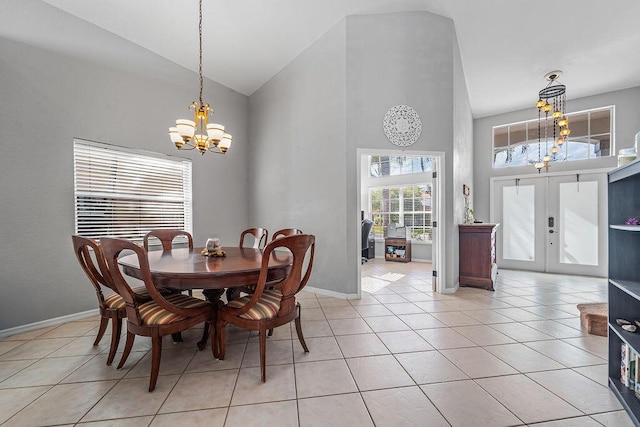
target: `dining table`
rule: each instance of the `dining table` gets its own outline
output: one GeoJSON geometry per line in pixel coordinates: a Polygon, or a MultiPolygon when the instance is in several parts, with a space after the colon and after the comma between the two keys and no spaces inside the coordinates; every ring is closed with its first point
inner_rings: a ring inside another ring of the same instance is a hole
{"type": "MultiPolygon", "coordinates": [[[[176,248],[166,251],[161,250],[148,252],[149,269],[155,286],[183,290],[202,289],[203,295],[217,308],[221,297],[227,289],[227,299],[234,299],[238,290],[256,284],[261,271],[263,250],[256,248],[234,247],[224,247],[224,257],[205,256],[201,252],[203,248],[196,248],[192,250],[185,248],[176,248]]],[[[268,268],[267,282],[271,283],[279,281],[285,277],[292,263],[292,257],[289,251],[273,251],[269,259],[268,268]]],[[[137,254],[131,254],[121,257],[118,261],[125,274],[138,279],[142,279],[137,254]]],[[[202,340],[197,344],[200,350],[205,349],[208,333],[207,323],[202,340]]]]}

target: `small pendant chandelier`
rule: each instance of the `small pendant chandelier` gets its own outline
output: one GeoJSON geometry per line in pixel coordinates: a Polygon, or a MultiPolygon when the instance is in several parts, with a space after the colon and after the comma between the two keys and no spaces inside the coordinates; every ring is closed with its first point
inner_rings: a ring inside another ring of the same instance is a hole
{"type": "Polygon", "coordinates": [[[566,142],[566,138],[570,133],[568,126],[569,122],[566,116],[566,86],[557,82],[563,71],[553,71],[545,75],[545,79],[549,82],[545,88],[539,91],[539,99],[535,104],[538,110],[538,160],[533,164],[540,174],[543,167],[547,172],[551,161],[555,161],[560,147],[566,142]],[[544,127],[544,134],[545,154],[542,156],[541,148],[542,140],[542,127],[544,127]],[[553,136],[553,145],[549,150],[549,137],[552,132],[553,136]],[[552,130],[548,129],[551,123],[552,130]],[[544,112],[544,118],[541,116],[544,112]]]}
{"type": "Polygon", "coordinates": [[[199,0],[199,82],[200,86],[199,101],[194,101],[188,108],[194,110],[194,120],[184,119],[180,119],[176,120],[176,127],[169,127],[169,133],[171,140],[179,150],[189,150],[197,148],[203,156],[207,151],[219,154],[225,154],[231,145],[232,140],[232,136],[225,132],[225,128],[222,124],[208,123],[209,115],[214,113],[209,104],[204,103],[202,99],[203,87],[202,40],[202,0],[199,0]]]}

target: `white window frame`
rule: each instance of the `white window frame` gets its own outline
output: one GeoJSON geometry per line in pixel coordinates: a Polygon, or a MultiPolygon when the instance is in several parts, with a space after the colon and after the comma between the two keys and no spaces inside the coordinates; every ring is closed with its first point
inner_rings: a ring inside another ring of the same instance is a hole
{"type": "Polygon", "coordinates": [[[192,163],[189,159],[127,148],[75,138],[74,143],[74,179],[75,233],[89,238],[114,237],[141,242],[145,234],[152,229],[180,229],[192,233],[193,222],[192,201],[192,163]]]}
{"type": "MultiPolygon", "coordinates": [[[[598,157],[576,158],[575,159],[569,158],[565,160],[558,160],[561,161],[592,160],[610,157],[616,155],[615,144],[615,104],[601,107],[567,113],[566,115],[570,122],[569,127],[571,129],[571,117],[582,114],[588,114],[588,134],[584,137],[590,140],[591,134],[591,114],[593,113],[610,110],[610,148],[608,156],[598,157]]],[[[492,169],[501,169],[513,167],[522,167],[527,165],[517,164],[509,164],[501,166],[495,166],[496,147],[495,142],[495,135],[496,129],[501,128],[515,126],[525,124],[525,134],[528,135],[531,125],[537,130],[538,122],[538,118],[533,119],[498,125],[492,127],[492,140],[491,163],[492,169]]],[[[507,135],[507,146],[500,146],[500,150],[508,149],[511,145],[509,132],[507,135]]],[[[517,148],[522,147],[523,142],[519,142],[513,146],[517,148]]],[[[570,135],[567,141],[571,142],[572,138],[570,135]]],[[[531,141],[527,140],[523,143],[531,143],[531,141]]],[[[555,141],[550,141],[551,146],[555,141]]],[[[564,149],[568,149],[568,145],[565,146],[564,149]]],[[[542,151],[542,155],[546,154],[542,151]]]]}

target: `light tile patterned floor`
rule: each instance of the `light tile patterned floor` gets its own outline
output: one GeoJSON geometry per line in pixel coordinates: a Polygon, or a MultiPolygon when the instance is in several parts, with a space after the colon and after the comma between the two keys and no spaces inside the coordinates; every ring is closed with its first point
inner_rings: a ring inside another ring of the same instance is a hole
{"type": "Polygon", "coordinates": [[[110,336],[105,336],[100,346],[92,347],[99,319],[93,318],[0,339],[0,424],[8,426],[73,425],[112,426],[249,426],[253,425],[308,426],[507,426],[511,425],[566,426],[631,426],[631,422],[607,387],[607,339],[582,333],[575,304],[584,301],[606,301],[606,281],[601,279],[500,270],[496,292],[462,287],[455,295],[432,294],[430,264],[412,262],[407,264],[371,260],[361,268],[370,292],[364,292],[361,300],[346,301],[303,292],[301,296],[303,328],[311,353],[304,354],[290,325],[277,329],[267,344],[267,383],[260,383],[257,335],[229,328],[227,358],[223,361],[214,360],[209,350],[200,353],[194,348],[202,329],[186,331],[182,345],[165,338],[158,386],[154,393],[147,392],[150,363],[150,340],[138,337],[132,353],[122,371],[105,365],[110,336]]]}

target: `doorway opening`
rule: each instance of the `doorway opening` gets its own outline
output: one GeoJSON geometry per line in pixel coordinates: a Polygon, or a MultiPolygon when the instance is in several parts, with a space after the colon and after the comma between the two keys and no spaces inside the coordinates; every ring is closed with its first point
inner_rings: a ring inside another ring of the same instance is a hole
{"type": "Polygon", "coordinates": [[[445,283],[441,274],[434,278],[433,271],[444,272],[444,265],[440,256],[442,241],[440,231],[443,227],[441,211],[442,203],[442,169],[444,153],[429,152],[369,149],[357,149],[359,194],[357,208],[360,213],[357,225],[359,230],[357,247],[359,251],[358,261],[357,288],[358,296],[379,291],[390,284],[399,285],[413,283],[440,292],[445,283]],[[370,222],[368,231],[365,222],[370,222]]]}

